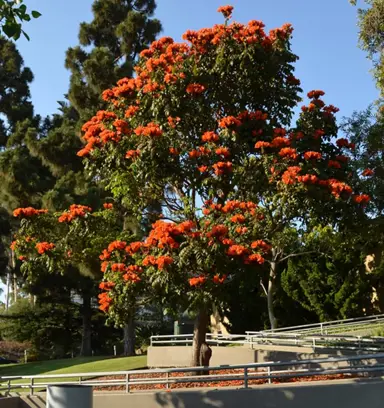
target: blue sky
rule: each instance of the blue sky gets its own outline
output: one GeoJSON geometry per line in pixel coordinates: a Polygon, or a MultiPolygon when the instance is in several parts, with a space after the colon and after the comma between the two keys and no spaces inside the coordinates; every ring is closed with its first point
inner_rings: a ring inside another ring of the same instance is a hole
{"type": "MultiPolygon", "coordinates": [[[[312,89],[323,89],[326,93],[325,101],[341,108],[340,116],[348,116],[355,110],[362,110],[378,97],[370,72],[371,65],[362,51],[358,49],[357,10],[346,0],[270,0],[266,1],[252,0],[233,0],[229,3],[235,6],[234,19],[243,23],[253,19],[262,19],[269,30],[288,22],[294,25],[293,51],[301,57],[297,64],[296,76],[301,79],[303,88],[306,92],[312,89]]],[[[69,76],[64,67],[65,52],[68,47],[77,45],[77,39],[79,23],[83,21],[90,21],[92,0],[25,0],[29,8],[38,10],[44,15],[40,18],[27,24],[25,28],[31,38],[30,42],[23,39],[18,42],[18,46],[27,66],[31,68],[35,76],[31,89],[36,112],[45,116],[57,110],[57,101],[63,99],[63,94],[67,91],[69,76]]],[[[216,12],[218,6],[228,4],[222,0],[158,0],[157,16],[162,22],[164,29],[163,34],[179,40],[186,29],[196,29],[222,22],[222,16],[216,12]]]]}

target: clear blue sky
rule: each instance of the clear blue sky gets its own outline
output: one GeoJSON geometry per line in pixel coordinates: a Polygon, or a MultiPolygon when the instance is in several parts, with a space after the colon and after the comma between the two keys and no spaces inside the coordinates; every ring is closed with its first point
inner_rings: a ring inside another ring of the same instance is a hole
{"type": "MultiPolygon", "coordinates": [[[[326,101],[341,108],[340,116],[348,116],[355,110],[363,109],[379,96],[369,71],[371,66],[364,53],[358,49],[357,10],[346,0],[233,0],[228,3],[235,6],[234,19],[243,23],[253,19],[262,19],[269,29],[277,27],[289,21],[294,27],[293,51],[300,56],[297,66],[296,76],[301,79],[303,88],[306,92],[312,89],[323,89],[326,93],[326,101]]],[[[42,13],[42,17],[27,24],[25,28],[32,41],[20,40],[18,46],[27,66],[31,68],[35,76],[32,86],[32,96],[36,112],[43,115],[50,114],[57,110],[57,101],[62,99],[68,88],[68,73],[64,67],[64,56],[67,48],[78,44],[77,38],[79,23],[83,21],[90,21],[92,0],[25,0],[29,8],[38,10],[42,13]]],[[[158,6],[156,15],[162,22],[164,29],[163,34],[179,40],[186,29],[197,29],[222,22],[222,16],[215,11],[219,6],[227,4],[226,0],[157,0],[158,6]]]]}

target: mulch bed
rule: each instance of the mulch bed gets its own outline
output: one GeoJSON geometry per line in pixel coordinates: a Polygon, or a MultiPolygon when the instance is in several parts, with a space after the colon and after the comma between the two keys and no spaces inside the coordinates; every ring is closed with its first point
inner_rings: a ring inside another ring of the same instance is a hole
{"type": "MultiPolygon", "coordinates": [[[[129,384],[130,391],[150,391],[180,389],[185,389],[209,387],[210,388],[237,387],[244,387],[243,370],[217,370],[209,372],[212,377],[218,374],[233,375],[240,374],[239,380],[219,381],[214,381],[194,382],[186,382],[174,384],[170,383],[168,388],[166,384],[129,384]]],[[[322,375],[307,377],[297,377],[276,379],[272,379],[270,383],[277,384],[299,382],[308,382],[328,380],[336,380],[353,378],[357,375],[345,374],[338,374],[336,375],[322,375]]],[[[150,373],[146,374],[132,374],[129,381],[141,379],[166,379],[167,374],[163,373],[150,373]]],[[[97,391],[125,391],[125,385],[118,385],[114,386],[99,386],[93,388],[97,391]]],[[[248,386],[262,385],[268,383],[268,379],[248,379],[248,386]]],[[[125,376],[108,376],[96,378],[98,380],[125,380],[125,376]]],[[[169,373],[169,378],[192,376],[192,373],[169,373]]],[[[256,374],[256,371],[249,371],[249,375],[256,374]]],[[[265,372],[257,371],[257,374],[266,374],[265,372]]]]}

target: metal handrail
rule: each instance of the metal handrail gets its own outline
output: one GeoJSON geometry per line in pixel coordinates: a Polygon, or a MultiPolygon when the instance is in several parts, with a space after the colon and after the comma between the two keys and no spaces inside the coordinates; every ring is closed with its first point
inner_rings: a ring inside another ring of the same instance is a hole
{"type": "Polygon", "coordinates": [[[357,318],[353,318],[338,320],[316,323],[278,328],[276,329],[268,329],[258,332],[245,332],[248,333],[270,333],[283,332],[306,331],[316,329],[324,330],[326,328],[345,326],[351,326],[355,324],[360,325],[366,325],[371,323],[384,322],[384,313],[379,315],[367,316],[357,318]]]}
{"type": "MultiPolygon", "coordinates": [[[[228,335],[207,333],[206,338],[206,342],[211,345],[247,345],[252,348],[261,344],[266,345],[270,344],[277,345],[290,345],[302,347],[325,348],[374,351],[382,351],[384,348],[384,337],[377,336],[370,338],[366,338],[361,336],[343,335],[328,335],[314,334],[309,336],[302,333],[258,333],[252,334],[248,331],[246,335],[228,335]]],[[[151,336],[151,346],[166,345],[179,345],[177,344],[190,345],[193,341],[193,334],[187,334],[185,335],[179,335],[175,336],[171,335],[151,336]]]]}
{"type": "Polygon", "coordinates": [[[35,389],[45,389],[49,385],[72,384],[82,384],[105,387],[118,385],[125,386],[126,392],[130,392],[132,386],[146,384],[164,384],[168,387],[172,384],[191,382],[197,383],[202,382],[230,381],[237,380],[243,381],[243,385],[246,389],[250,380],[255,379],[263,379],[271,383],[273,379],[280,379],[298,377],[308,377],[322,375],[345,374],[366,374],[377,372],[384,373],[384,353],[379,354],[371,354],[360,356],[349,356],[302,360],[256,363],[225,366],[178,368],[168,369],[160,369],[125,371],[75,373],[69,374],[53,374],[18,376],[0,376],[0,390],[5,390],[9,396],[12,390],[23,389],[29,389],[32,395],[35,389]],[[326,368],[313,368],[314,364],[348,362],[350,367],[326,368]],[[236,373],[204,375],[200,376],[192,375],[197,371],[207,372],[222,371],[226,370],[242,370],[242,372],[236,373]],[[35,380],[46,379],[67,379],[77,378],[77,381],[67,381],[39,383],[35,380]],[[166,377],[131,378],[132,376],[141,374],[148,375],[159,374],[166,374],[166,377]],[[361,362],[365,360],[376,360],[377,365],[353,365],[352,362],[361,362]],[[120,376],[125,378],[120,379],[98,380],[99,377],[120,376]],[[168,377],[173,373],[193,373],[183,377],[168,377]],[[27,379],[30,383],[12,384],[12,381],[27,379]],[[306,365],[310,366],[307,368],[301,368],[306,365]],[[284,371],[280,369],[286,367],[284,371]]]}

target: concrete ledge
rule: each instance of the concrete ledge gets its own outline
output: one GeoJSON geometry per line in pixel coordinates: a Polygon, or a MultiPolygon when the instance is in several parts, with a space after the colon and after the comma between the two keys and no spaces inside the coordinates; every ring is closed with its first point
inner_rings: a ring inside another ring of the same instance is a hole
{"type": "MultiPolygon", "coordinates": [[[[358,355],[367,354],[372,354],[372,352],[330,349],[316,349],[305,347],[282,346],[268,345],[259,345],[256,349],[251,349],[247,346],[233,347],[212,347],[212,357],[210,363],[211,366],[217,366],[256,363],[275,361],[305,360],[358,355]]],[[[192,346],[153,346],[148,348],[147,361],[148,367],[154,368],[177,367],[189,367],[192,357],[192,346]]],[[[324,368],[332,366],[344,367],[349,366],[349,362],[341,362],[337,363],[322,363],[320,366],[324,368]]],[[[365,364],[370,365],[378,362],[377,361],[366,361],[365,364]]]]}
{"type": "MultiPolygon", "coordinates": [[[[188,346],[157,346],[155,347],[149,347],[147,351],[147,364],[149,368],[172,367],[189,367],[192,359],[192,347],[188,346]]],[[[256,361],[258,351],[243,347],[216,347],[212,347],[212,357],[210,363],[211,366],[242,364],[248,364],[256,361]]]]}

